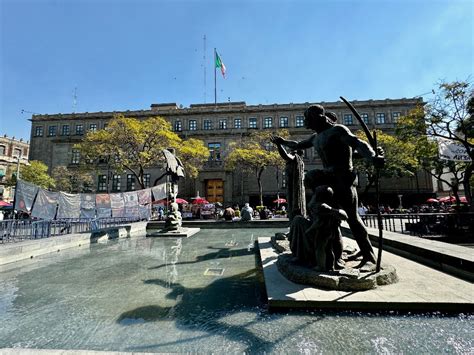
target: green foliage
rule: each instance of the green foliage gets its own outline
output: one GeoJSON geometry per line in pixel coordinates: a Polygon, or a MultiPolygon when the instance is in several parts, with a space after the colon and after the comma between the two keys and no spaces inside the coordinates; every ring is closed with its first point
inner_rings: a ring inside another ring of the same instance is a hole
{"type": "Polygon", "coordinates": [[[256,131],[251,134],[240,142],[235,142],[228,147],[230,151],[226,158],[225,169],[231,171],[238,169],[249,172],[253,172],[256,176],[259,188],[260,198],[260,204],[263,205],[263,188],[261,182],[261,177],[265,169],[270,166],[279,167],[283,167],[285,164],[284,160],[281,158],[274,144],[270,142],[271,135],[277,135],[285,138],[289,136],[288,130],[271,131],[263,130],[265,131],[256,131]]]}
{"type": "Polygon", "coordinates": [[[209,158],[209,149],[205,146],[203,141],[194,138],[190,138],[182,142],[182,144],[177,148],[177,153],[182,162],[185,167],[186,175],[191,178],[197,178],[198,175],[204,164],[209,158]]]}
{"type": "Polygon", "coordinates": [[[40,187],[45,189],[49,189],[54,188],[55,184],[54,180],[48,173],[48,169],[47,165],[42,162],[33,160],[29,162],[31,163],[28,165],[21,166],[20,171],[20,178],[25,181],[32,183],[40,187]]]}
{"type": "Polygon", "coordinates": [[[140,186],[144,189],[144,170],[158,165],[164,160],[162,150],[168,148],[175,148],[178,152],[182,152],[186,171],[192,176],[196,176],[199,168],[208,155],[204,153],[205,148],[200,140],[195,140],[191,143],[183,143],[182,139],[172,130],[169,122],[164,117],[154,117],[144,120],[140,120],[119,115],[112,119],[106,129],[88,133],[83,142],[75,146],[80,150],[83,162],[89,162],[89,167],[97,166],[97,162],[105,161],[110,169],[117,171],[129,171],[136,177],[140,186]]]}
{"type": "MultiPolygon", "coordinates": [[[[377,144],[383,148],[386,161],[384,167],[381,171],[381,176],[390,178],[391,177],[413,176],[419,168],[419,163],[415,157],[415,145],[410,142],[405,142],[392,135],[390,135],[379,130],[377,130],[377,144]]],[[[367,163],[364,159],[354,159],[354,165],[359,172],[367,175],[368,179],[368,183],[365,188],[365,190],[362,194],[366,193],[370,187],[372,187],[375,182],[375,170],[372,164],[367,163]]],[[[362,140],[367,141],[367,137],[363,131],[359,131],[355,134],[362,140]]]]}
{"type": "Polygon", "coordinates": [[[474,134],[473,123],[474,101],[472,84],[468,82],[456,81],[451,83],[441,82],[434,98],[423,107],[419,107],[413,110],[406,116],[401,118],[398,123],[396,133],[401,140],[414,144],[416,148],[415,156],[422,168],[439,180],[443,181],[454,189],[462,183],[467,199],[471,202],[471,195],[472,183],[470,182],[474,167],[474,134]],[[453,162],[439,159],[436,141],[437,137],[448,139],[465,147],[472,160],[468,162],[453,162]],[[443,173],[452,172],[454,179],[443,179],[443,173]]]}
{"type": "Polygon", "coordinates": [[[77,169],[72,170],[64,166],[56,166],[52,172],[52,176],[55,182],[55,190],[60,191],[71,193],[78,193],[91,191],[91,187],[93,184],[93,178],[88,172],[77,169]]]}

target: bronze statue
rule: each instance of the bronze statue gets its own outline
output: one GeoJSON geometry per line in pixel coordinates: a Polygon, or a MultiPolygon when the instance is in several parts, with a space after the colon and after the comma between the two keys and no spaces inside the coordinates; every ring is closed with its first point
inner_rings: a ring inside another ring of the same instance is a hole
{"type": "Polygon", "coordinates": [[[178,192],[178,184],[179,178],[184,177],[185,173],[183,165],[178,157],[176,157],[174,153],[174,149],[163,149],[162,152],[166,161],[165,174],[170,176],[171,180],[170,189],[169,188],[170,199],[175,203],[178,192]]]}
{"type": "Polygon", "coordinates": [[[168,149],[164,149],[162,152],[165,158],[166,162],[166,166],[165,168],[166,174],[170,176],[169,198],[171,202],[170,209],[166,218],[164,231],[173,231],[175,232],[180,230],[182,225],[182,218],[178,208],[178,204],[176,203],[176,199],[178,192],[178,183],[180,178],[185,176],[184,168],[180,160],[174,154],[174,150],[168,149]]]}
{"type": "MultiPolygon", "coordinates": [[[[315,148],[321,158],[323,166],[322,170],[315,169],[307,173],[305,179],[305,186],[313,188],[322,185],[328,185],[333,189],[335,201],[347,214],[347,221],[360,249],[363,258],[359,266],[360,268],[367,263],[375,263],[376,259],[373,249],[370,243],[366,229],[357,211],[358,203],[356,174],[353,170],[352,157],[354,149],[367,160],[378,165],[383,164],[384,156],[376,156],[375,152],[369,145],[352,134],[346,126],[335,123],[334,117],[328,117],[322,105],[312,105],[304,113],[306,127],[316,132],[308,138],[299,142],[286,140],[280,137],[275,137],[271,140],[276,144],[284,145],[293,150],[315,148]]],[[[336,255],[337,260],[341,257],[336,255]]]]}
{"type": "Polygon", "coordinates": [[[304,163],[302,159],[303,152],[302,150],[292,151],[288,153],[282,145],[275,142],[276,137],[272,136],[271,141],[276,144],[281,157],[286,161],[285,171],[287,179],[287,192],[286,196],[288,207],[288,215],[290,222],[293,220],[294,216],[299,215],[306,216],[306,201],[304,185],[304,163]]]}
{"type": "Polygon", "coordinates": [[[343,268],[343,264],[339,261],[342,251],[342,238],[339,226],[341,220],[347,220],[348,216],[344,210],[332,207],[334,191],[329,186],[325,185],[316,187],[312,200],[309,205],[310,212],[312,221],[312,225],[305,231],[305,237],[314,239],[315,246],[315,270],[320,271],[330,271],[343,268]]]}

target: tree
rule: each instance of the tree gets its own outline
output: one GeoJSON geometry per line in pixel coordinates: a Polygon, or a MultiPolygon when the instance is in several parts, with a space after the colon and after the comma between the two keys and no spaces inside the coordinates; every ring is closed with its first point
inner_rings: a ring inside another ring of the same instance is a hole
{"type": "Polygon", "coordinates": [[[473,115],[473,88],[470,82],[456,81],[451,83],[442,82],[435,93],[435,97],[422,108],[420,107],[411,111],[406,117],[402,117],[397,128],[397,134],[402,140],[414,142],[418,148],[419,158],[424,169],[441,180],[442,174],[449,170],[454,176],[453,181],[443,181],[452,187],[458,202],[457,186],[462,184],[468,201],[472,206],[472,189],[470,181],[474,171],[474,146],[473,115]],[[464,162],[441,160],[433,150],[433,145],[437,138],[447,139],[464,147],[471,160],[464,162]]]}
{"type": "Polygon", "coordinates": [[[61,191],[71,193],[89,192],[93,184],[93,180],[92,176],[88,173],[79,169],[71,170],[64,166],[58,166],[53,169],[52,173],[52,177],[55,181],[55,187],[57,191],[61,191]]]}
{"type": "MultiPolygon", "coordinates": [[[[416,147],[413,143],[402,141],[393,135],[390,135],[379,130],[377,130],[377,144],[383,148],[386,161],[385,160],[385,165],[381,172],[380,176],[390,178],[395,177],[414,176],[419,167],[418,162],[414,156],[416,147]]],[[[354,159],[354,165],[359,173],[366,173],[368,181],[361,195],[366,195],[368,191],[375,183],[376,176],[374,166],[365,161],[365,159],[354,159]]],[[[367,137],[363,131],[359,131],[355,134],[361,139],[367,141],[367,137]]]]}
{"type": "Polygon", "coordinates": [[[80,150],[84,162],[102,162],[108,164],[108,167],[117,171],[129,171],[135,176],[141,188],[145,188],[144,179],[144,173],[145,169],[158,166],[164,159],[162,150],[168,148],[175,148],[178,152],[183,151],[186,156],[183,160],[191,165],[184,167],[195,174],[199,166],[197,163],[203,155],[203,143],[197,144],[198,140],[194,140],[194,150],[175,133],[171,131],[171,124],[162,117],[154,117],[144,120],[139,120],[118,115],[112,119],[106,129],[88,133],[83,142],[75,146],[80,150]]]}
{"type": "Polygon", "coordinates": [[[178,148],[177,150],[177,154],[180,159],[185,167],[186,176],[194,179],[198,176],[200,171],[209,157],[209,149],[205,147],[204,142],[198,139],[190,138],[191,139],[184,140],[178,148]]]}
{"type": "Polygon", "coordinates": [[[245,139],[238,143],[234,143],[230,145],[230,152],[227,156],[225,166],[226,170],[232,171],[238,168],[248,172],[253,172],[257,180],[259,191],[260,203],[263,207],[263,188],[261,180],[262,175],[266,168],[270,166],[281,167],[285,166],[285,162],[280,156],[274,145],[269,141],[273,134],[288,138],[289,134],[287,130],[280,130],[279,132],[265,131],[257,131],[251,134],[245,139]]]}
{"type": "Polygon", "coordinates": [[[194,185],[197,178],[205,163],[209,158],[209,150],[204,144],[204,142],[198,139],[190,138],[191,139],[184,140],[177,150],[177,154],[185,167],[185,171],[186,177],[192,178],[194,185]]]}
{"type": "Polygon", "coordinates": [[[30,161],[30,164],[21,166],[20,171],[20,178],[23,180],[31,183],[45,189],[49,189],[54,188],[55,184],[54,180],[48,173],[48,169],[47,165],[42,162],[33,160],[34,161],[30,161]]]}

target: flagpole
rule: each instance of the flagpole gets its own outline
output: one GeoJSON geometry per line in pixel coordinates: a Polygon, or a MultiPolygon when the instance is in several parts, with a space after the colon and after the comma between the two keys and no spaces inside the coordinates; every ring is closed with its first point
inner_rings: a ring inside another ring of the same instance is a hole
{"type": "Polygon", "coordinates": [[[216,48],[214,48],[214,82],[215,86],[214,84],[215,107],[217,104],[217,97],[216,80],[216,60],[217,56],[216,52],[216,48]]]}

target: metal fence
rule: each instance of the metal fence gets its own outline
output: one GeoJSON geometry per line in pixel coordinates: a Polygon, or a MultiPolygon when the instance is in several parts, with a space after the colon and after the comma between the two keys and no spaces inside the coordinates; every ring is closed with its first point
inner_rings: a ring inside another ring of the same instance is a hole
{"type": "MultiPolygon", "coordinates": [[[[382,214],[382,226],[384,230],[401,233],[421,236],[426,235],[442,235],[474,233],[474,213],[469,212],[463,213],[431,213],[409,214],[382,214]]],[[[367,227],[374,228],[378,228],[377,214],[369,214],[361,217],[367,227]]]]}
{"type": "Polygon", "coordinates": [[[48,238],[50,237],[73,233],[91,232],[102,229],[125,224],[136,221],[136,218],[102,218],[98,219],[72,219],[50,220],[6,220],[0,221],[0,244],[22,241],[22,240],[48,238]]]}

